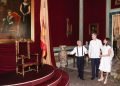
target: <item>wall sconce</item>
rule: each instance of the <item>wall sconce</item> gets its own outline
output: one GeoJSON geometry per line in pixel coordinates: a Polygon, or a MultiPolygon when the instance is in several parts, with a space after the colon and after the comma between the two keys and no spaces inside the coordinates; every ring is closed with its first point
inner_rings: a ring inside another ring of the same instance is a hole
{"type": "Polygon", "coordinates": [[[67,26],[66,35],[67,37],[72,34],[72,24],[70,23],[70,19],[68,18],[66,18],[67,26]]]}

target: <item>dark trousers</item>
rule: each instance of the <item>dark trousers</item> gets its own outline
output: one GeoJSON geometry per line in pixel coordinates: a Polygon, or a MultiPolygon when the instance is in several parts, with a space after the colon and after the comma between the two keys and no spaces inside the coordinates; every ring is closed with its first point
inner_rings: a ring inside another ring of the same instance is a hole
{"type": "Polygon", "coordinates": [[[78,72],[78,76],[83,79],[84,77],[84,57],[83,56],[81,57],[77,57],[77,64],[78,72]]]}
{"type": "Polygon", "coordinates": [[[98,77],[99,71],[100,58],[92,58],[91,61],[92,73],[92,78],[98,77]]]}

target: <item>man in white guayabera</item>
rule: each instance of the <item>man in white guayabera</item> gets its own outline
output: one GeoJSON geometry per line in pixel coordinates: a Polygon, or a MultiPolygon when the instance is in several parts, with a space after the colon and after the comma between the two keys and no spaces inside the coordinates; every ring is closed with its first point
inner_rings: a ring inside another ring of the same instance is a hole
{"type": "Polygon", "coordinates": [[[92,74],[91,80],[95,80],[93,79],[98,78],[99,69],[100,59],[100,55],[101,51],[100,50],[102,46],[102,44],[101,39],[100,41],[97,37],[97,33],[92,33],[92,40],[90,41],[88,55],[89,53],[89,58],[91,58],[91,62],[92,74]]]}

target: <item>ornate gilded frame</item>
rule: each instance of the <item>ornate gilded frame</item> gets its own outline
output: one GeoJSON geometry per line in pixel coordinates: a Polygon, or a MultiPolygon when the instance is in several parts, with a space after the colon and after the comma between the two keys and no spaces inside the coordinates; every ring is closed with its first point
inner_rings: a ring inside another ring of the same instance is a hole
{"type": "Polygon", "coordinates": [[[92,34],[94,32],[98,34],[99,34],[99,24],[95,23],[91,24],[89,24],[89,34],[92,34]]]}
{"type": "Polygon", "coordinates": [[[120,0],[115,0],[115,5],[120,5],[120,0]]]}

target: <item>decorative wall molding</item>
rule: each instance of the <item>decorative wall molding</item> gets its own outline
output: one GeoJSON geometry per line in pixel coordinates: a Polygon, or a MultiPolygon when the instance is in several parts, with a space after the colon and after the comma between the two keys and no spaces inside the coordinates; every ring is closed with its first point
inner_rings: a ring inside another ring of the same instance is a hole
{"type": "Polygon", "coordinates": [[[109,11],[110,13],[113,12],[120,11],[120,8],[115,8],[117,9],[112,9],[109,11]]]}

